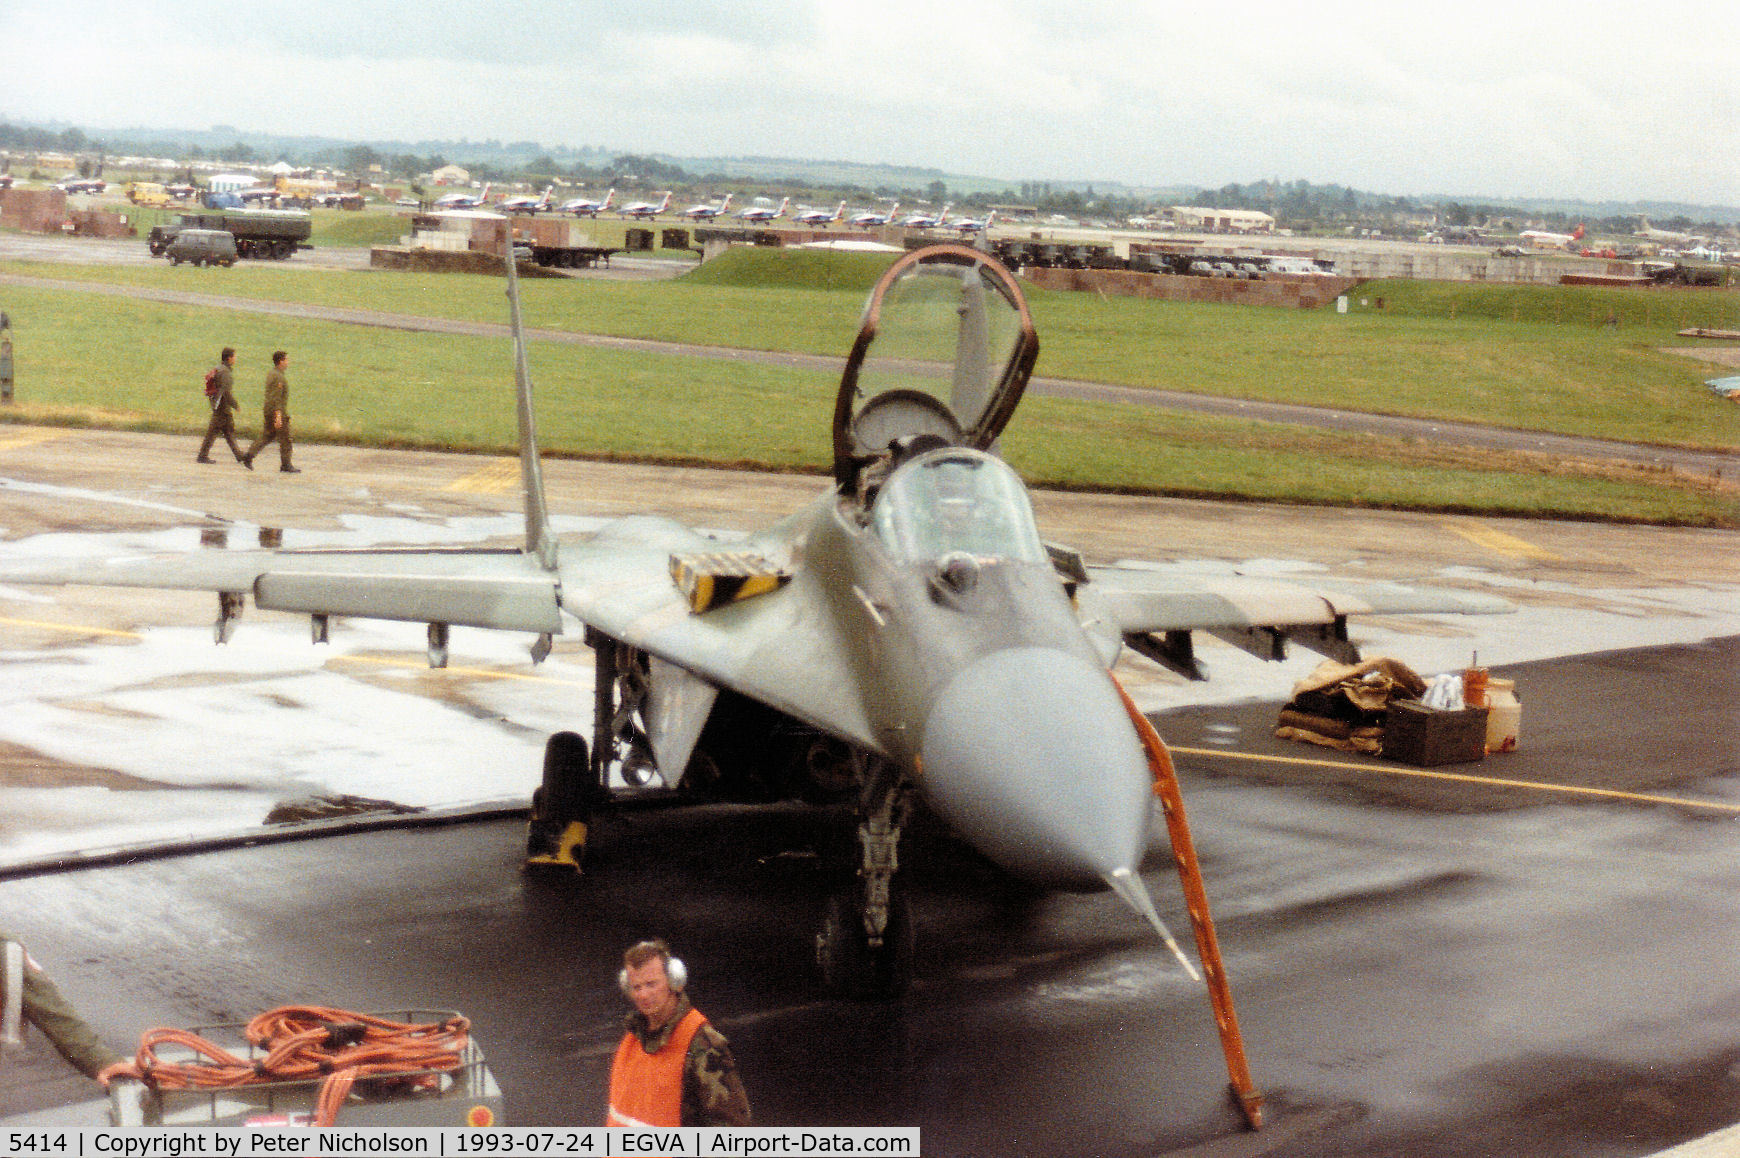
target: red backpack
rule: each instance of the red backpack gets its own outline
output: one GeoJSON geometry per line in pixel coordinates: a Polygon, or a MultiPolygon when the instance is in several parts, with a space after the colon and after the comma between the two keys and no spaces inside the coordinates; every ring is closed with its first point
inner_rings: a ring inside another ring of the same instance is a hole
{"type": "Polygon", "coordinates": [[[215,400],[219,392],[218,377],[219,369],[215,366],[208,370],[204,378],[204,395],[209,399],[215,400]]]}

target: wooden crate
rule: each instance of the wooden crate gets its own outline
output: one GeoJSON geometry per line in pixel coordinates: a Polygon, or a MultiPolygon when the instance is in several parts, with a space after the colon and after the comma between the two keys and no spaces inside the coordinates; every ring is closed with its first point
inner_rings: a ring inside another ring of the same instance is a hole
{"type": "Polygon", "coordinates": [[[1415,700],[1392,700],[1387,708],[1382,753],[1385,758],[1421,766],[1432,766],[1484,760],[1488,709],[1483,707],[1451,711],[1427,708],[1415,700]]]}

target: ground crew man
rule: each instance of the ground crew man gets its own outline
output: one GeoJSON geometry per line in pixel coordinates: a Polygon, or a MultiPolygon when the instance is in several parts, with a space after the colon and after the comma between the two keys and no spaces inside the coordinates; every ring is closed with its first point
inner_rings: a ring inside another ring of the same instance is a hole
{"type": "Polygon", "coordinates": [[[217,438],[222,437],[227,443],[237,461],[243,461],[244,456],[235,437],[234,412],[240,407],[233,394],[233,368],[236,350],[226,346],[221,352],[219,365],[214,367],[208,396],[212,412],[196,461],[203,463],[213,463],[210,452],[217,438]]]}
{"type": "MultiPolygon", "coordinates": [[[[23,952],[20,1003],[23,1019],[37,1027],[62,1056],[87,1077],[100,1080],[101,1071],[124,1059],[99,1039],[95,1033],[78,1015],[37,963],[23,952]]],[[[0,946],[17,941],[4,931],[0,930],[0,946]]],[[[14,998],[9,991],[4,998],[8,1007],[12,1006],[14,998]]],[[[9,976],[0,981],[0,989],[11,985],[9,976]]]]}
{"type": "Polygon", "coordinates": [[[242,458],[243,464],[251,470],[255,455],[270,442],[278,441],[280,454],[280,471],[297,474],[300,470],[291,464],[292,446],[288,404],[288,383],[284,372],[288,359],[287,352],[280,350],[272,354],[273,365],[266,377],[263,402],[263,422],[261,434],[242,458]]]}
{"type": "Polygon", "coordinates": [[[625,1031],[612,1063],[606,1126],[748,1126],[751,1110],[727,1042],[690,1003],[686,993],[687,971],[662,940],[640,942],[626,950],[618,984],[636,1008],[625,1021],[625,1031]]]}

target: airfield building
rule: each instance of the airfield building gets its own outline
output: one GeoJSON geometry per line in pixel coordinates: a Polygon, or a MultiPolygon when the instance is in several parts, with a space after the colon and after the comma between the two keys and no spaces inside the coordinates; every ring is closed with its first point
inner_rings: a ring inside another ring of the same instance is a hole
{"type": "Polygon", "coordinates": [[[1163,216],[1181,230],[1197,232],[1274,233],[1276,222],[1272,215],[1260,211],[1179,206],[1173,206],[1163,211],[1163,216]]]}

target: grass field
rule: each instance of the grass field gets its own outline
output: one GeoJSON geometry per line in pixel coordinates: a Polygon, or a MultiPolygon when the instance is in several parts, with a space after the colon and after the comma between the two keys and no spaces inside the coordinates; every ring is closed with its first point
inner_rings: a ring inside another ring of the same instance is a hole
{"type": "MultiPolygon", "coordinates": [[[[1667,291],[1596,307],[1626,310],[1616,330],[1587,320],[1585,292],[1387,283],[1361,292],[1385,298],[1385,309],[1337,313],[1180,305],[1077,294],[1033,294],[1044,375],[1314,403],[1708,448],[1740,446],[1740,410],[1701,385],[1715,368],[1660,352],[1679,324],[1734,325],[1735,294],[1667,291]]],[[[270,349],[292,349],[293,410],[303,439],[504,451],[514,439],[505,341],[442,337],[133,301],[60,290],[10,287],[5,302],[19,333],[19,419],[194,432],[203,427],[197,379],[224,343],[244,351],[237,376],[248,420],[270,349]]],[[[1740,526],[1737,495],[1702,479],[1367,437],[1032,397],[1007,435],[1007,455],[1032,481],[1060,486],[1740,526]]],[[[619,353],[541,343],[531,349],[545,449],[551,453],[815,470],[826,466],[832,377],[712,359],[619,353]]],[[[670,282],[527,281],[523,313],[537,327],[753,348],[843,354],[867,288],[887,259],[745,250],[670,282]]],[[[301,270],[247,262],[231,271],[8,264],[10,272],[498,322],[506,316],[500,278],[301,270]]]]}

